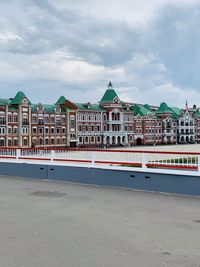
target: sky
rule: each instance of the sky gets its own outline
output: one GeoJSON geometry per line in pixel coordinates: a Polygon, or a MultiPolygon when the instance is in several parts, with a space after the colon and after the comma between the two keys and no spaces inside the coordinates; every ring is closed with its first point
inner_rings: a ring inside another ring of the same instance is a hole
{"type": "Polygon", "coordinates": [[[82,0],[0,0],[0,98],[14,97],[17,91],[23,90],[32,103],[55,103],[61,95],[74,102],[87,102],[96,103],[100,100],[106,89],[110,80],[122,101],[138,103],[147,103],[153,105],[158,105],[165,100],[170,106],[184,107],[187,99],[189,106],[195,104],[200,107],[200,0],[82,0]]]}

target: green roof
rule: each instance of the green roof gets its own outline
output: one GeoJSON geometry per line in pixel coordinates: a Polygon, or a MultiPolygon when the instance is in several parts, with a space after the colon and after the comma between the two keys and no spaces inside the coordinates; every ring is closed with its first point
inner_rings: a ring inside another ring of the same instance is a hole
{"type": "Polygon", "coordinates": [[[113,101],[116,96],[119,100],[119,98],[114,89],[113,88],[112,83],[110,82],[107,89],[102,98],[100,102],[101,103],[113,102],[113,101]]]}
{"type": "Polygon", "coordinates": [[[57,100],[56,105],[64,104],[66,102],[66,98],[63,96],[62,96],[57,100]]]}
{"type": "Polygon", "coordinates": [[[77,107],[79,110],[92,110],[103,111],[106,109],[104,109],[97,104],[83,103],[74,103],[77,107]]]}
{"type": "Polygon", "coordinates": [[[176,119],[181,115],[182,109],[175,107],[169,107],[169,108],[172,112],[172,116],[175,120],[176,119]]]}
{"type": "Polygon", "coordinates": [[[198,109],[194,114],[195,119],[196,118],[199,118],[200,116],[200,111],[198,109]]]}
{"type": "Polygon", "coordinates": [[[147,113],[151,113],[151,114],[153,113],[149,111],[151,110],[148,109],[143,105],[136,104],[133,108],[132,106],[132,110],[134,111],[134,116],[140,115],[143,116],[147,115],[147,113]]]}
{"type": "Polygon", "coordinates": [[[10,100],[8,99],[0,98],[0,105],[9,105],[10,104],[10,100]]]}
{"type": "MultiPolygon", "coordinates": [[[[42,104],[42,105],[44,112],[53,113],[55,112],[56,105],[44,104],[42,104]]],[[[37,110],[38,104],[32,104],[31,107],[31,111],[33,112],[37,112],[37,110]]]]}
{"type": "Polygon", "coordinates": [[[151,109],[150,105],[146,104],[143,106],[150,111],[151,109]]]}
{"type": "MultiPolygon", "coordinates": [[[[23,92],[21,91],[19,91],[16,95],[11,101],[10,104],[14,105],[18,104],[22,104],[22,100],[25,96],[27,98],[23,92]]],[[[30,101],[28,100],[29,105],[30,103],[30,101]]]]}
{"type": "Polygon", "coordinates": [[[172,113],[172,111],[164,101],[163,103],[161,103],[157,111],[155,112],[158,113],[172,113]]]}

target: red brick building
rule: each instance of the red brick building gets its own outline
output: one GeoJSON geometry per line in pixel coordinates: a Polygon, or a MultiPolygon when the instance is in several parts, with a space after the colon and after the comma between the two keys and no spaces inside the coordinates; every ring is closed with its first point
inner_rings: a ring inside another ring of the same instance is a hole
{"type": "Polygon", "coordinates": [[[40,104],[32,104],[31,102],[23,92],[18,92],[14,98],[8,99],[0,99],[0,147],[70,147],[123,146],[146,145],[189,143],[200,142],[200,110],[194,105],[191,110],[187,106],[183,109],[168,106],[165,102],[161,103],[159,107],[138,104],[126,103],[119,98],[110,82],[101,100],[97,104],[87,103],[74,103],[61,96],[55,104],[48,105],[40,104]]]}

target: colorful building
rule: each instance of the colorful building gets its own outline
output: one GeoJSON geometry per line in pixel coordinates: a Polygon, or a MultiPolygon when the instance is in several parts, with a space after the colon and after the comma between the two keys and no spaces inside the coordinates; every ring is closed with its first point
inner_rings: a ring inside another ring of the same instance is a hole
{"type": "Polygon", "coordinates": [[[185,143],[200,143],[200,111],[195,105],[190,109],[187,104],[184,109],[168,106],[165,102],[161,103],[159,107],[139,104],[127,103],[120,99],[110,82],[101,100],[97,104],[87,103],[74,103],[62,96],[58,99],[56,103],[51,105],[40,104],[33,104],[23,92],[18,92],[14,98],[6,99],[0,99],[0,147],[97,147],[147,145],[172,144],[185,143]]]}

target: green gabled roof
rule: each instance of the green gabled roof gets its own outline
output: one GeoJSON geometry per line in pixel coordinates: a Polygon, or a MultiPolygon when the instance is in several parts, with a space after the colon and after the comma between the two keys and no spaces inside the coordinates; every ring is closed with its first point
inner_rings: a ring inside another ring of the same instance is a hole
{"type": "Polygon", "coordinates": [[[151,107],[147,104],[145,104],[144,107],[150,111],[151,109],[151,107]]]}
{"type": "Polygon", "coordinates": [[[77,107],[79,110],[91,110],[104,111],[105,109],[101,107],[97,104],[92,104],[86,103],[88,104],[84,103],[74,103],[77,107]]]}
{"type": "Polygon", "coordinates": [[[111,82],[110,82],[107,89],[102,98],[100,102],[101,103],[113,102],[113,101],[116,96],[119,100],[119,98],[114,89],[111,82]]]}
{"type": "MultiPolygon", "coordinates": [[[[53,113],[55,112],[56,105],[44,104],[42,104],[42,105],[44,112],[53,113]]],[[[38,104],[32,104],[31,107],[31,111],[33,112],[37,112],[37,110],[38,104]]]]}
{"type": "MultiPolygon", "coordinates": [[[[25,96],[27,98],[25,94],[21,91],[19,91],[16,95],[11,101],[10,104],[14,105],[18,104],[22,104],[22,100],[25,96]]],[[[28,99],[28,103],[31,104],[29,100],[28,99]]]]}
{"type": "Polygon", "coordinates": [[[63,96],[62,96],[57,100],[56,105],[60,105],[65,103],[67,101],[65,97],[63,96]]]}
{"type": "Polygon", "coordinates": [[[158,113],[172,113],[172,111],[164,101],[163,103],[161,103],[157,111],[155,112],[158,113]]]}
{"type": "Polygon", "coordinates": [[[199,118],[200,116],[200,111],[198,109],[194,114],[195,119],[196,118],[199,118]]]}
{"type": "Polygon", "coordinates": [[[176,119],[181,115],[182,109],[175,107],[169,107],[169,108],[172,112],[172,116],[175,120],[176,119]]]}
{"type": "Polygon", "coordinates": [[[151,110],[147,109],[144,105],[140,105],[139,104],[135,105],[134,107],[132,107],[133,112],[134,110],[134,116],[140,115],[143,116],[147,115],[149,113],[153,113],[149,111],[151,110]]]}
{"type": "Polygon", "coordinates": [[[43,103],[43,107],[45,112],[54,113],[55,111],[56,105],[44,104],[43,103]]]}
{"type": "Polygon", "coordinates": [[[32,104],[31,107],[31,112],[36,112],[37,110],[37,105],[36,104],[32,104]]]}
{"type": "Polygon", "coordinates": [[[10,100],[8,99],[0,98],[0,105],[9,105],[10,104],[10,100]]]}

